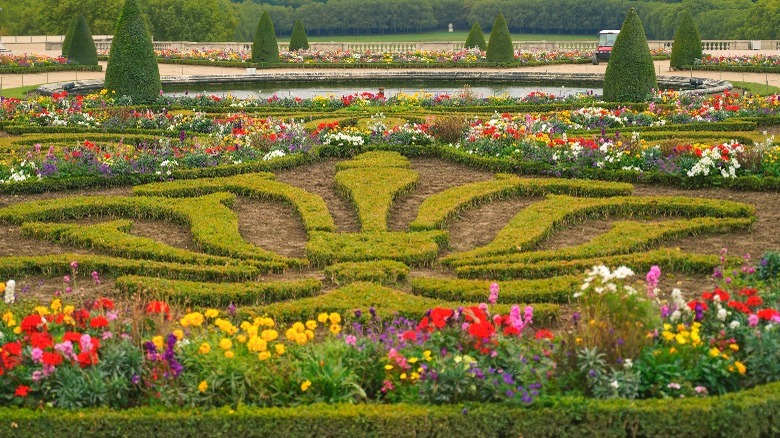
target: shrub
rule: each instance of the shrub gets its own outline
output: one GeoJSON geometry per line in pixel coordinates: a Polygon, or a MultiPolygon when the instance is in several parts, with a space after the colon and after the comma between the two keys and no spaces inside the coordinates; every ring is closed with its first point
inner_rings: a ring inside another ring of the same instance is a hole
{"type": "Polygon", "coordinates": [[[688,9],[684,9],[679,16],[678,22],[674,37],[674,41],[671,54],[670,65],[673,68],[681,68],[685,66],[694,64],[695,60],[703,58],[701,38],[697,27],[692,15],[688,9]]]}
{"type": "Polygon", "coordinates": [[[124,7],[117,22],[111,47],[105,78],[105,88],[110,91],[114,91],[119,95],[129,96],[134,102],[150,102],[156,99],[161,89],[160,76],[153,47],[151,36],[145,22],[137,0],[126,0],[124,7]]]}
{"type": "Polygon", "coordinates": [[[304,27],[302,21],[299,19],[295,22],[290,41],[289,50],[292,51],[301,50],[305,50],[309,49],[309,45],[304,27]]]}
{"type": "Polygon", "coordinates": [[[641,21],[636,11],[632,8],[627,15],[613,48],[604,78],[604,100],[615,102],[636,102],[645,100],[657,86],[655,69],[641,21]]]}
{"type": "Polygon", "coordinates": [[[269,13],[266,10],[259,21],[252,49],[252,62],[276,63],[279,62],[279,57],[278,44],[276,39],[275,32],[269,13]]]}
{"type": "Polygon", "coordinates": [[[84,15],[82,13],[78,18],[69,48],[68,58],[82,65],[98,65],[97,50],[88,24],[84,15]]]}
{"type": "Polygon", "coordinates": [[[514,61],[514,50],[513,45],[506,20],[500,12],[494,23],[487,46],[486,55],[488,62],[507,63],[514,61]]]}
{"type": "Polygon", "coordinates": [[[69,52],[72,42],[74,33],[79,17],[74,17],[70,23],[67,30],[63,40],[61,53],[63,57],[69,57],[69,52]]]}
{"type": "Polygon", "coordinates": [[[465,48],[478,48],[482,50],[486,50],[487,46],[481,27],[479,22],[475,22],[470,31],[467,37],[465,44],[465,48]]]}

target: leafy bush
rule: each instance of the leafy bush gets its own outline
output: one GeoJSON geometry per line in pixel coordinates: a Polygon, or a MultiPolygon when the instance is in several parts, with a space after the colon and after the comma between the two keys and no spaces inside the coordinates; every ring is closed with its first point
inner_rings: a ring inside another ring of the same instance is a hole
{"type": "Polygon", "coordinates": [[[514,49],[507,23],[503,15],[500,12],[493,25],[486,51],[487,62],[506,63],[514,62],[514,49]]]}
{"type": "Polygon", "coordinates": [[[105,76],[105,88],[110,91],[114,91],[120,96],[128,96],[135,102],[141,103],[154,101],[159,95],[161,88],[160,76],[151,36],[147,27],[140,8],[138,0],[126,0],[115,29],[105,76]]]}
{"type": "Polygon", "coordinates": [[[295,22],[290,40],[289,49],[290,51],[303,50],[309,50],[309,45],[304,27],[302,21],[299,19],[295,22]]]}
{"type": "Polygon", "coordinates": [[[690,11],[686,7],[680,14],[675,32],[670,61],[671,68],[683,68],[684,66],[693,65],[696,60],[701,60],[703,56],[701,38],[696,24],[690,11]]]}
{"type": "Polygon", "coordinates": [[[657,86],[655,69],[641,20],[633,7],[628,14],[613,47],[605,74],[604,80],[603,95],[604,100],[610,102],[637,102],[646,100],[657,86]]]}
{"type": "Polygon", "coordinates": [[[264,11],[258,24],[252,48],[252,61],[258,63],[279,63],[279,52],[274,27],[268,12],[264,11]]]}
{"type": "Polygon", "coordinates": [[[72,38],[67,57],[71,60],[83,65],[98,65],[97,50],[88,24],[84,15],[80,14],[72,38]]]}
{"type": "Polygon", "coordinates": [[[472,27],[467,37],[465,44],[465,48],[478,48],[481,50],[487,50],[487,44],[479,22],[475,22],[472,27]]]}

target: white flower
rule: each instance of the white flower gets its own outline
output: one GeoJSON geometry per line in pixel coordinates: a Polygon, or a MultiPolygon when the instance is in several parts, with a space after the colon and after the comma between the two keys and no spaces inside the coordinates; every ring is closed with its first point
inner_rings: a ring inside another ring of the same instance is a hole
{"type": "Polygon", "coordinates": [[[726,321],[725,320],[727,316],[727,312],[725,308],[720,308],[717,313],[717,318],[722,321],[726,321]]]}
{"type": "Polygon", "coordinates": [[[670,319],[671,321],[675,322],[679,320],[681,316],[681,314],[679,310],[676,310],[671,314],[670,319]]]}
{"type": "Polygon", "coordinates": [[[617,389],[619,386],[619,382],[618,384],[617,380],[614,380],[609,384],[613,387],[617,389]]]}
{"type": "Polygon", "coordinates": [[[627,369],[631,369],[633,366],[633,361],[630,359],[625,359],[624,363],[624,367],[627,369]]]}
{"type": "Polygon", "coordinates": [[[4,299],[5,304],[9,305],[14,303],[15,299],[15,288],[16,284],[15,280],[11,279],[6,282],[6,286],[5,290],[4,299]]]}
{"type": "Polygon", "coordinates": [[[734,320],[729,324],[729,328],[733,330],[738,328],[740,326],[740,322],[736,320],[734,320]]]}

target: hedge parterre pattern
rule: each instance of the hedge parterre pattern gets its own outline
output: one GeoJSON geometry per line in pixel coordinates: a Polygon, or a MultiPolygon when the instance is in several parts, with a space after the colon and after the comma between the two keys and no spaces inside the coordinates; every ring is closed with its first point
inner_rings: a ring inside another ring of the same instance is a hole
{"type": "MultiPolygon", "coordinates": [[[[331,114],[310,116],[316,123],[244,113],[232,114],[214,98],[210,114],[178,109],[117,108],[115,123],[134,119],[125,139],[110,137],[123,129],[62,125],[54,128],[84,130],[59,140],[38,134],[0,141],[6,157],[26,144],[36,169],[76,163],[63,174],[28,171],[26,179],[3,184],[9,191],[34,192],[44,187],[88,187],[121,176],[151,174],[133,181],[132,195],[68,196],[6,204],[0,207],[0,223],[27,236],[90,253],[0,257],[0,276],[17,279],[24,275],[113,277],[117,293],[77,308],[58,299],[28,310],[2,303],[0,396],[14,405],[33,407],[39,400],[54,401],[59,408],[153,406],[223,407],[260,423],[267,418],[242,406],[280,407],[316,403],[392,403],[444,405],[438,413],[454,424],[472,415],[489,416],[486,402],[532,407],[517,420],[499,422],[497,434],[517,435],[541,428],[537,413],[549,408],[572,427],[624,435],[629,429],[672,434],[643,421],[650,411],[668,419],[670,412],[656,403],[637,413],[621,406],[624,423],[616,427],[560,413],[601,411],[604,407],[558,396],[565,391],[597,398],[686,398],[686,409],[733,415],[732,399],[762,410],[748,429],[771,436],[776,402],[747,393],[693,400],[777,381],[777,288],[770,285],[780,269],[780,257],[768,255],[755,266],[724,254],[697,254],[663,246],[681,237],[724,234],[749,229],[757,219],[754,205],[697,197],[637,196],[624,171],[652,179],[653,171],[624,169],[628,160],[644,159],[641,138],[626,139],[615,132],[646,116],[648,137],[657,127],[673,133],[672,117],[701,118],[702,130],[721,112],[753,119],[728,121],[726,133],[774,122],[750,109],[712,109],[717,105],[775,105],[728,95],[685,104],[662,101],[682,97],[664,93],[655,106],[486,114],[455,121],[458,146],[442,144],[447,124],[415,113],[423,100],[413,100],[391,116],[404,124],[387,127],[388,119],[374,111],[375,98],[351,97],[331,114]],[[238,196],[289,205],[307,234],[304,258],[287,257],[248,242],[239,230],[238,214],[232,209],[238,196]],[[423,200],[408,230],[389,229],[387,216],[401,198],[423,181],[413,157],[434,155],[494,171],[492,179],[440,189],[423,200]],[[317,193],[277,179],[273,171],[330,157],[350,157],[336,163],[332,189],[354,209],[360,232],[339,232],[328,202],[317,193]],[[463,251],[450,250],[452,227],[461,213],[499,201],[541,196],[510,219],[490,243],[463,251]],[[732,283],[691,298],[676,292],[658,301],[659,272],[709,274],[714,270],[732,283]],[[185,250],[131,233],[138,220],[163,220],[188,229],[197,250],[185,250]],[[554,251],[539,248],[553,234],[588,220],[611,220],[610,228],[589,241],[554,251]],[[114,299],[140,302],[142,349],[125,340],[133,331],[114,299]],[[587,156],[583,169],[605,180],[518,176],[514,173],[552,175],[587,156]],[[113,384],[87,389],[81,375],[105,375],[118,357],[127,357],[113,384]],[[50,143],[48,163],[35,163],[36,138],[50,143]],[[542,150],[567,163],[562,167],[545,167],[542,150]],[[633,271],[649,272],[642,286],[631,281],[633,271]],[[99,161],[111,175],[84,171],[99,161]],[[678,112],[684,105],[699,105],[694,112],[678,112]],[[624,140],[635,148],[616,153],[624,140]],[[458,405],[457,421],[447,409],[458,405]],[[79,135],[97,135],[85,144],[79,135]],[[131,135],[146,146],[132,146],[131,135]]],[[[755,137],[752,144],[689,145],[661,152],[690,160],[676,177],[716,184],[732,180],[751,188],[773,188],[770,174],[745,171],[749,146],[771,157],[774,142],[755,137]]],[[[59,96],[50,102],[61,107],[55,118],[82,111],[104,98],[59,96]]],[[[23,116],[14,106],[50,104],[44,99],[34,104],[5,103],[8,130],[23,116]]],[[[28,431],[36,427],[17,413],[0,412],[0,427],[11,421],[28,431]]],[[[722,420],[703,414],[696,420],[710,430],[722,420]]],[[[701,139],[689,124],[674,136],[701,139]]],[[[207,428],[220,425],[207,414],[200,419],[207,428]]],[[[3,296],[13,298],[16,283],[7,283],[3,296]]],[[[397,421],[382,419],[384,432],[397,421]]],[[[317,422],[302,414],[314,432],[317,422]]]]}

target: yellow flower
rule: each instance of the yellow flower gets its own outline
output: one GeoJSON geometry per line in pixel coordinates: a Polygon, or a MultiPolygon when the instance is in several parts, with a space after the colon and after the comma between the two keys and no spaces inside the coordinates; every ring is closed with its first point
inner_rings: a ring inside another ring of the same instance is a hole
{"type": "Polygon", "coordinates": [[[413,364],[417,362],[418,360],[418,358],[414,357],[412,357],[408,359],[408,363],[413,364]]]}
{"type": "Polygon", "coordinates": [[[332,324],[330,327],[330,332],[334,334],[339,334],[341,330],[341,326],[337,324],[332,324]]]}
{"type": "Polygon", "coordinates": [[[215,309],[208,309],[204,312],[204,316],[207,318],[211,319],[215,318],[219,315],[219,311],[215,309]]]}
{"type": "Polygon", "coordinates": [[[205,342],[200,345],[198,352],[201,354],[207,354],[210,352],[211,348],[209,343],[205,342]]]}
{"type": "Polygon", "coordinates": [[[48,307],[42,306],[38,306],[34,308],[34,311],[40,315],[41,316],[45,316],[50,314],[48,307]]]}
{"type": "Polygon", "coordinates": [[[224,352],[224,356],[229,359],[232,359],[234,356],[234,352],[232,350],[228,350],[224,352]]]}
{"type": "Polygon", "coordinates": [[[739,346],[736,344],[731,344],[730,343],[729,348],[734,351],[739,351],[739,346]]]}
{"type": "Polygon", "coordinates": [[[261,351],[265,351],[267,348],[267,341],[257,337],[253,337],[249,339],[247,347],[250,351],[254,352],[261,351]]]}
{"type": "Polygon", "coordinates": [[[308,389],[311,385],[311,381],[309,380],[305,380],[305,381],[301,383],[301,390],[304,392],[308,390],[308,389]]]}
{"type": "Polygon", "coordinates": [[[425,350],[423,353],[423,357],[425,361],[430,361],[431,359],[431,351],[429,350],[425,350]]]}
{"type": "Polygon", "coordinates": [[[671,349],[670,347],[669,353],[672,354],[676,353],[677,351],[673,346],[671,349]]]}
{"type": "Polygon", "coordinates": [[[275,330],[269,329],[267,330],[263,330],[260,335],[263,340],[267,341],[272,341],[278,338],[278,332],[275,330]]]}
{"type": "Polygon", "coordinates": [[[744,375],[746,371],[746,366],[742,363],[740,361],[736,361],[735,364],[739,373],[739,374],[744,375]]]}
{"type": "Polygon", "coordinates": [[[59,312],[62,308],[62,303],[60,299],[54,299],[51,304],[50,306],[53,312],[59,312]]]}
{"type": "Polygon", "coordinates": [[[320,323],[324,323],[327,322],[329,317],[327,313],[323,313],[319,314],[317,319],[320,323]]]}
{"type": "Polygon", "coordinates": [[[252,325],[253,324],[248,321],[244,321],[240,324],[240,328],[245,331],[249,329],[248,328],[252,326],[252,325]]]}
{"type": "Polygon", "coordinates": [[[17,335],[21,333],[22,331],[20,326],[16,326],[13,331],[15,335],[16,333],[17,335]]]}
{"type": "Polygon", "coordinates": [[[405,380],[407,378],[407,374],[406,373],[402,373],[399,377],[401,380],[405,380]]]}
{"type": "Polygon", "coordinates": [[[283,355],[285,352],[285,348],[283,344],[277,343],[276,345],[275,343],[275,348],[277,355],[283,355]]]}
{"type": "Polygon", "coordinates": [[[295,337],[295,342],[299,345],[305,345],[308,340],[308,339],[305,333],[297,333],[295,337]]]}
{"type": "Polygon", "coordinates": [[[315,330],[317,326],[317,322],[313,320],[308,320],[305,324],[307,329],[310,330],[315,330]]]}
{"type": "Polygon", "coordinates": [[[251,337],[250,338],[258,335],[259,328],[257,326],[253,325],[246,330],[247,336],[251,337]]]}
{"type": "Polygon", "coordinates": [[[720,355],[720,351],[718,348],[714,347],[709,350],[709,355],[712,357],[717,357],[720,355]]]}
{"type": "Polygon", "coordinates": [[[386,364],[384,368],[389,371],[393,369],[393,365],[389,364],[386,364]]]}
{"type": "Polygon", "coordinates": [[[2,320],[4,323],[10,327],[12,327],[13,326],[9,323],[14,321],[14,316],[12,312],[8,311],[3,315],[2,320]]]}
{"type": "Polygon", "coordinates": [[[297,332],[294,327],[290,327],[285,333],[285,336],[287,340],[293,341],[295,340],[297,333],[297,332]]]}
{"type": "Polygon", "coordinates": [[[271,357],[271,353],[267,351],[263,351],[258,354],[258,359],[261,361],[263,361],[267,360],[271,357]]]}
{"type": "Polygon", "coordinates": [[[247,339],[247,337],[246,336],[242,334],[243,335],[238,335],[237,338],[236,338],[239,343],[245,343],[247,339]]]}
{"type": "Polygon", "coordinates": [[[303,333],[305,329],[305,328],[304,324],[300,322],[297,322],[293,324],[292,329],[293,329],[298,333],[303,333]]]}
{"type": "Polygon", "coordinates": [[[164,341],[162,336],[156,336],[152,338],[153,345],[154,344],[155,345],[157,349],[162,349],[164,344],[164,341]]]}
{"type": "Polygon", "coordinates": [[[314,337],[314,332],[311,330],[307,330],[304,332],[308,340],[312,340],[314,337]]]}
{"type": "Polygon", "coordinates": [[[208,389],[208,383],[204,380],[203,382],[202,380],[198,386],[198,388],[199,392],[203,393],[204,392],[208,389]]]}
{"type": "Polygon", "coordinates": [[[71,315],[75,311],[75,307],[71,305],[66,305],[68,306],[65,306],[62,312],[63,314],[67,315],[71,315]]]}
{"type": "Polygon", "coordinates": [[[341,318],[339,314],[337,313],[331,313],[328,318],[332,325],[335,325],[340,323],[341,322],[341,318]]]}
{"type": "Polygon", "coordinates": [[[173,330],[172,334],[178,339],[176,340],[181,340],[184,338],[184,334],[182,330],[178,329],[177,330],[173,330]]]}
{"type": "Polygon", "coordinates": [[[197,327],[201,326],[204,321],[204,315],[198,312],[192,312],[194,313],[189,313],[180,319],[180,324],[185,328],[190,326],[197,327]]]}
{"type": "Polygon", "coordinates": [[[226,338],[222,338],[219,343],[219,347],[223,349],[224,350],[229,350],[231,347],[232,349],[232,342],[230,339],[226,338]]]}

